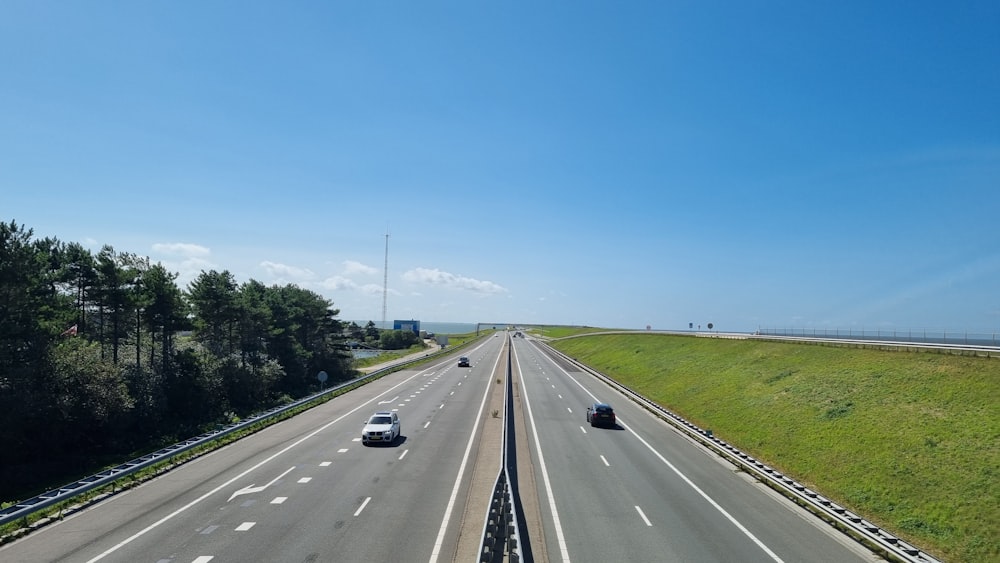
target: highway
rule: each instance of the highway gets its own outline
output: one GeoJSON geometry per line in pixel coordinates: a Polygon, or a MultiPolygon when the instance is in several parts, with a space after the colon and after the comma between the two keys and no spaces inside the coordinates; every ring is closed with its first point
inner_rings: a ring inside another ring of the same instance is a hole
{"type": "MultiPolygon", "coordinates": [[[[505,338],[490,338],[463,354],[472,358],[472,368],[459,368],[451,356],[419,369],[399,371],[177,468],[153,480],[0,548],[0,562],[27,561],[202,563],[265,561],[368,562],[385,561],[454,561],[462,534],[480,537],[487,500],[474,517],[466,518],[466,505],[479,497],[470,493],[476,460],[482,457],[479,438],[487,423],[502,425],[486,411],[488,397],[496,386],[493,371],[507,368],[498,364],[505,338]],[[359,434],[367,417],[376,410],[398,410],[403,437],[391,446],[364,447],[359,434]]],[[[499,461],[495,464],[482,493],[488,497],[499,461]]]]}
{"type": "Polygon", "coordinates": [[[519,490],[527,524],[525,560],[543,562],[671,561],[820,562],[879,561],[877,557],[690,440],[593,377],[548,354],[537,342],[501,334],[419,368],[398,371],[187,464],[0,548],[0,561],[205,563],[261,561],[372,562],[475,562],[489,495],[498,469],[501,420],[494,415],[503,392],[497,382],[506,376],[507,344],[512,346],[519,490]],[[397,410],[403,435],[394,445],[362,447],[359,431],[367,417],[376,410],[397,410]],[[618,415],[617,428],[591,428],[585,421],[585,407],[596,400],[612,403],[618,415]],[[459,354],[471,357],[472,367],[457,367],[459,354]]]}
{"type": "MultiPolygon", "coordinates": [[[[514,337],[514,379],[524,415],[530,454],[530,467],[519,465],[519,473],[532,473],[542,529],[530,531],[534,561],[564,562],[621,561],[698,562],[740,561],[745,562],[840,562],[881,560],[816,519],[699,446],[601,382],[564,361],[553,359],[531,340],[514,337]],[[617,428],[592,428],[585,420],[586,406],[598,400],[614,405],[618,420],[617,428]]],[[[528,495],[522,487],[522,501],[528,495]]],[[[526,499],[529,508],[535,499],[526,499]]]]}

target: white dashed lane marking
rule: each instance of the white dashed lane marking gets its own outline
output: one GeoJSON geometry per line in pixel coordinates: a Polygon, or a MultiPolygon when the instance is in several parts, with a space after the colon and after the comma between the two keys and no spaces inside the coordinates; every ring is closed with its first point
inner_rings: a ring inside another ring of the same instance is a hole
{"type": "Polygon", "coordinates": [[[637,504],[635,508],[647,526],[651,527],[652,525],[650,521],[646,516],[642,510],[637,504]]]}
{"type": "Polygon", "coordinates": [[[255,522],[244,522],[234,530],[237,531],[247,531],[251,529],[255,524],[255,522]]]}
{"type": "Polygon", "coordinates": [[[280,504],[284,503],[287,499],[287,497],[275,497],[271,502],[271,504],[280,504]]]}

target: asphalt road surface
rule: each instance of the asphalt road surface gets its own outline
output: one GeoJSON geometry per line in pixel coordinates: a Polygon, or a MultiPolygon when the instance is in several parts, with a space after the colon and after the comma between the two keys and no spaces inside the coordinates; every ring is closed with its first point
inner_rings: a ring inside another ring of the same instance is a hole
{"type": "MultiPolygon", "coordinates": [[[[549,355],[532,340],[514,338],[514,379],[524,415],[531,468],[524,467],[519,455],[519,472],[532,471],[542,529],[530,531],[534,561],[560,562],[654,561],[663,562],[822,562],[879,561],[877,557],[690,440],[593,377],[549,355]],[[593,428],[586,421],[586,406],[595,402],[608,402],[616,409],[616,428],[593,428]]],[[[532,493],[521,489],[521,499],[532,493]]]]}
{"type": "Polygon", "coordinates": [[[723,562],[821,562],[879,561],[877,557],[729,465],[594,378],[550,356],[534,341],[500,335],[417,369],[401,370],[203,457],[0,548],[0,561],[203,563],[265,561],[298,562],[473,562],[496,472],[501,421],[495,417],[498,384],[506,372],[507,343],[513,346],[512,380],[516,402],[519,490],[527,521],[525,554],[537,562],[723,562]],[[366,448],[360,441],[360,430],[368,416],[379,409],[399,412],[403,436],[392,444],[366,448]],[[596,400],[612,403],[619,418],[616,428],[592,428],[585,422],[585,408],[596,400]],[[457,356],[470,356],[472,367],[458,368],[457,356]]]}

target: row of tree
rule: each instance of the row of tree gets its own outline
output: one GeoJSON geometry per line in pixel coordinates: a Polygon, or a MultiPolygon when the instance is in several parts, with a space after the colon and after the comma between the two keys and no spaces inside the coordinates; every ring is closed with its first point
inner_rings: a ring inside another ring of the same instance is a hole
{"type": "Polygon", "coordinates": [[[347,342],[352,333],[364,332],[355,323],[345,328],[329,300],[296,285],[268,286],[254,280],[239,284],[229,272],[203,271],[184,291],[177,286],[177,275],[139,255],[118,252],[108,245],[95,255],[78,243],[65,243],[53,238],[36,239],[32,231],[12,222],[0,224],[0,501],[25,492],[28,488],[49,486],[48,480],[65,478],[66,467],[83,467],[194,434],[204,427],[305,395],[319,385],[315,375],[322,370],[335,382],[353,376],[347,342]]]}

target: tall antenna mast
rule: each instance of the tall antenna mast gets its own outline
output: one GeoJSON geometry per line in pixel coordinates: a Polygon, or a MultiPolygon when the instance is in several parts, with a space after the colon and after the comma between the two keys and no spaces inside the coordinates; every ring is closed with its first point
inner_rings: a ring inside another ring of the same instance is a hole
{"type": "Polygon", "coordinates": [[[386,329],[387,293],[388,265],[389,233],[387,229],[385,236],[385,260],[384,269],[383,292],[382,315],[382,323],[381,328],[386,329]]]}

